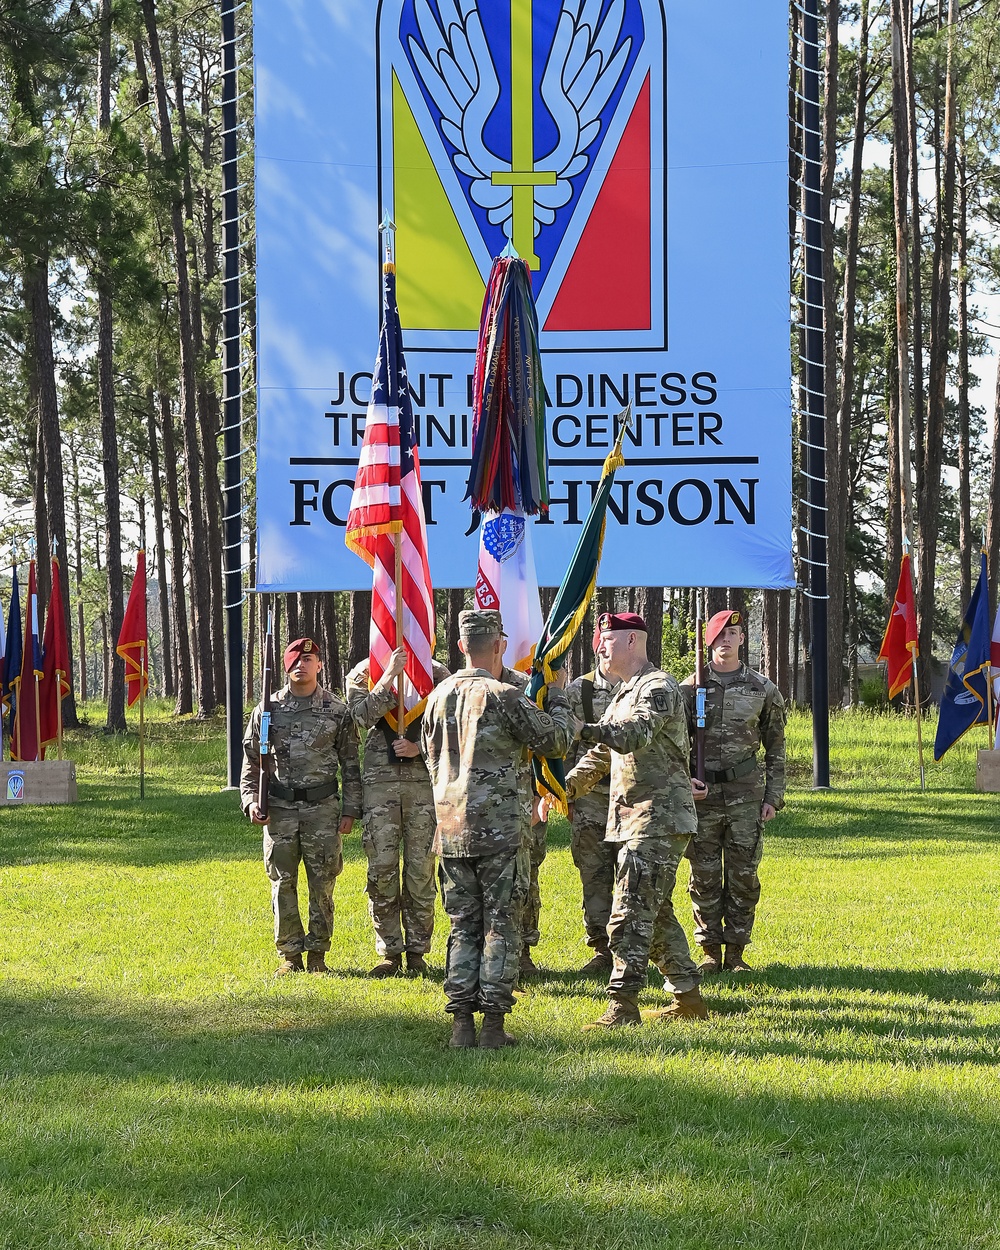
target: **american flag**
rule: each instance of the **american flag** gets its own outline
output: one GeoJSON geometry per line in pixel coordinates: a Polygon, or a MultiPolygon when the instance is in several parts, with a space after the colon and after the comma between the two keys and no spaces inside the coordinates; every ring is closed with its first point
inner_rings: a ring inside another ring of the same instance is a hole
{"type": "MultiPolygon", "coordinates": [[[[419,462],[396,298],[394,265],[383,266],[383,302],[380,340],[358,469],[346,530],[346,545],[373,568],[372,613],[370,640],[370,682],[373,686],[385,672],[393,648],[405,643],[409,657],[403,675],[404,728],[422,713],[427,696],[433,688],[432,663],[436,626],[432,584],[430,577],[419,462]],[[402,640],[397,643],[395,570],[396,534],[401,538],[402,640]]],[[[393,729],[400,733],[395,709],[386,717],[393,729]]]]}

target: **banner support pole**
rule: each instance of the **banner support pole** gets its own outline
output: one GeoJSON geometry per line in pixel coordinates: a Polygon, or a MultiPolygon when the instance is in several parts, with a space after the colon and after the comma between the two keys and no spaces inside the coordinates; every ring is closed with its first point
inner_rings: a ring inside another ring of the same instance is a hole
{"type": "Polygon", "coordinates": [[[222,57],[223,211],[223,391],[224,491],[223,542],[224,552],[227,755],[227,785],[238,788],[242,764],[243,698],[243,595],[241,565],[241,394],[240,235],[238,193],[238,69],[236,25],[237,0],[221,0],[222,57]]]}

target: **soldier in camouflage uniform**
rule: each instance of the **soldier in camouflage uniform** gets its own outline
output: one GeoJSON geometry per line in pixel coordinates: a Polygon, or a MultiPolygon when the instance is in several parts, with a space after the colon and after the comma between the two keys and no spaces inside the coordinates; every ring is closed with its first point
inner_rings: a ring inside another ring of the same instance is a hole
{"type": "Polygon", "coordinates": [[[608,675],[621,681],[600,722],[583,724],[579,738],[592,747],[567,777],[567,795],[572,802],[592,789],[610,771],[611,780],[606,839],[617,846],[616,880],[612,909],[607,931],[613,963],[608,989],[611,1002],[604,1016],[588,1028],[608,1028],[642,1023],[637,998],[646,981],[655,920],[659,937],[658,961],[662,963],[674,1001],[655,1016],[703,1018],[708,1014],[699,990],[700,974],[690,955],[685,933],[674,915],[671,898],[678,864],[697,825],[692,792],[705,789],[691,779],[689,769],[690,742],[681,688],[672,676],[657,669],[646,659],[646,626],[635,613],[604,614],[599,618],[600,650],[608,675]]]}
{"type": "MultiPolygon", "coordinates": [[[[419,749],[420,718],[412,722],[401,736],[391,729],[385,715],[397,707],[395,681],[406,664],[406,648],[394,650],[387,670],[370,690],[368,658],[352,669],[346,680],[346,701],[358,730],[366,730],[363,770],[363,844],[368,859],[367,890],[380,961],[368,974],[375,977],[392,976],[401,970],[404,952],[408,971],[424,974],[428,971],[425,958],[431,947],[436,896],[435,858],[431,848],[435,829],[434,802],[428,774],[419,749]]],[[[433,662],[435,685],[450,674],[443,665],[433,662]]]]}
{"type": "MultiPolygon", "coordinates": [[[[758,871],[763,849],[763,826],[784,806],[785,714],[783,697],[772,682],[740,661],[740,649],[745,639],[742,614],[727,609],[711,617],[704,636],[712,658],[705,671],[706,689],[705,767],[708,796],[698,807],[698,827],[687,851],[691,864],[690,890],[696,927],[696,938],[704,953],[701,970],[706,973],[751,971],[743,958],[744,948],[749,944],[760,890],[758,871]]],[[[694,676],[685,680],[683,689],[693,723],[695,706],[694,676]]]]}
{"type": "Polygon", "coordinates": [[[467,668],[442,682],[428,698],[422,730],[422,748],[433,786],[437,823],[433,849],[439,856],[444,907],[453,923],[448,943],[445,985],[448,1012],[453,1015],[452,1047],[476,1046],[474,1012],[483,1011],[484,1021],[478,1045],[490,1049],[515,1044],[504,1028],[505,1015],[511,1010],[521,942],[519,914],[527,884],[519,851],[530,821],[530,803],[523,776],[522,751],[525,746],[552,755],[563,755],[570,741],[568,702],[561,689],[550,689],[549,711],[542,711],[518,689],[499,680],[505,643],[499,611],[464,611],[459,616],[460,648],[467,658],[467,668]]]}
{"type": "MultiPolygon", "coordinates": [[[[520,849],[523,873],[527,886],[520,913],[522,941],[519,963],[519,980],[539,975],[539,969],[532,958],[532,950],[540,941],[540,917],[541,903],[538,873],[547,853],[547,821],[538,819],[532,777],[530,756],[526,749],[522,751],[521,777],[532,806],[532,816],[520,849]]],[[[515,686],[518,690],[526,691],[530,677],[521,671],[503,666],[499,678],[501,682],[515,686]]]]}
{"type": "Polygon", "coordinates": [[[264,825],[263,844],[265,869],[271,882],[276,946],[283,958],[276,975],[303,971],[303,950],[307,953],[308,972],[326,973],[325,952],[330,949],[334,915],[333,893],[336,879],[343,867],[342,840],[360,814],[362,796],[356,732],[345,703],[318,684],[322,663],[316,641],[305,637],[290,643],[283,654],[287,683],[272,699],[269,760],[268,815],[264,816],[257,803],[261,764],[260,739],[262,706],[255,707],[243,740],[244,756],[241,778],[241,807],[253,823],[264,825]],[[304,864],[308,889],[308,932],[304,931],[298,908],[299,865],[304,864]],[[343,788],[342,803],[338,794],[338,768],[343,788]]]}
{"type": "MultiPolygon", "coordinates": [[[[610,775],[605,775],[589,793],[582,794],[570,808],[572,857],[581,877],[583,910],[587,945],[593,949],[595,955],[579,970],[585,974],[609,974],[612,968],[612,958],[608,944],[607,927],[610,918],[614,888],[617,845],[605,839],[609,808],[610,775]]],[[[576,679],[566,688],[573,715],[582,722],[595,723],[601,719],[618,687],[618,681],[606,672],[604,658],[599,655],[595,670],[576,679]]],[[[567,765],[575,764],[585,755],[588,748],[579,743],[567,758],[567,765]]],[[[593,644],[596,652],[600,642],[600,632],[596,630],[593,644]]]]}

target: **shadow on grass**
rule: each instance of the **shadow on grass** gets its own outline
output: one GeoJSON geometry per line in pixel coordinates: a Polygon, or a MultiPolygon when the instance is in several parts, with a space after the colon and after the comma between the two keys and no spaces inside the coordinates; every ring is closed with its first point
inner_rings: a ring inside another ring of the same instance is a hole
{"type": "MultiPolygon", "coordinates": [[[[838,1229],[822,1246],[969,1245],[1000,1200],[1000,1180],[993,1166],[1000,1137],[994,1117],[925,1090],[824,1094],[753,1081],[706,1080],[697,1059],[714,1051],[711,1030],[644,1029],[494,1053],[448,1051],[443,1017],[389,1012],[359,1016],[337,1001],[269,996],[209,1004],[124,1006],[83,994],[40,995],[0,993],[0,1045],[6,1074],[6,1147],[0,1185],[17,1196],[18,1246],[68,1244],[99,1226],[106,1246],[141,1243],[109,1235],[143,1217],[155,1225],[144,1245],[481,1247],[722,1245],[801,1246],[806,1224],[838,1229]],[[889,1203],[896,1239],[871,1240],[889,1203]],[[189,1240],[167,1240],[175,1221],[189,1240]],[[210,1229],[214,1240],[196,1240],[195,1229],[210,1229]]],[[[761,1054],[751,1041],[726,1061],[736,1066],[761,1054]]]]}
{"type": "MultiPolygon", "coordinates": [[[[235,793],[108,800],[69,805],[32,807],[4,810],[4,838],[0,848],[0,868],[53,862],[103,864],[144,868],[201,861],[251,860],[261,857],[261,830],[249,824],[240,811],[235,793]]],[[[345,862],[365,859],[357,827],[344,843],[345,862]]]]}

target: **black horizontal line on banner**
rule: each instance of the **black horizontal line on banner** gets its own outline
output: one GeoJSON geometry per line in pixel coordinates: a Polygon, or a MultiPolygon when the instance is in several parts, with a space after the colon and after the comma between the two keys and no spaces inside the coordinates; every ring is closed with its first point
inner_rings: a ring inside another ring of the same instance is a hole
{"type": "MultiPolygon", "coordinates": [[[[755,456],[693,456],[668,458],[662,457],[639,458],[629,457],[624,467],[639,466],[751,465],[760,464],[760,458],[755,456]]],[[[357,466],[358,457],[293,457],[289,459],[290,466],[357,466]]],[[[604,467],[605,457],[593,458],[550,458],[548,464],[553,467],[604,467]]],[[[421,467],[470,467],[470,459],[446,458],[430,458],[420,457],[421,467]]]]}

